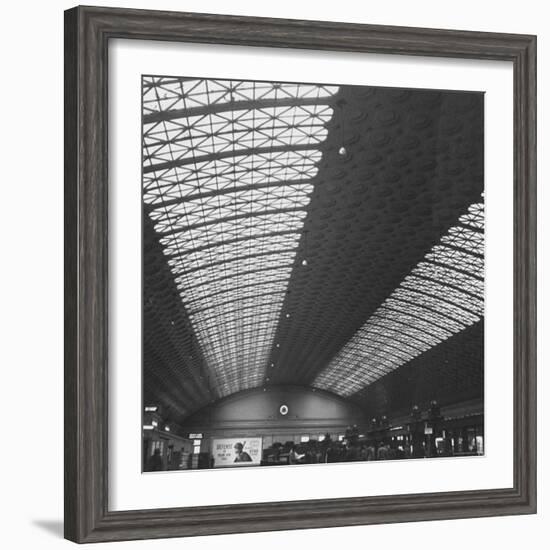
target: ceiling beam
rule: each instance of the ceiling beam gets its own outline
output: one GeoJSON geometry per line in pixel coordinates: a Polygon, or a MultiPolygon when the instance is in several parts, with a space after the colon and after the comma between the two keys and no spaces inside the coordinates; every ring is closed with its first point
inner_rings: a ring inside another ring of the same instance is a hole
{"type": "MultiPolygon", "coordinates": [[[[445,317],[454,322],[458,322],[458,319],[451,314],[437,309],[432,305],[428,305],[420,303],[415,302],[414,299],[409,298],[397,297],[392,297],[394,300],[415,306],[435,313],[440,316],[445,317]]],[[[465,312],[471,315],[476,315],[473,312],[450,302],[438,299],[436,297],[430,296],[435,300],[451,304],[452,306],[465,312]]],[[[428,295],[424,293],[425,297],[428,295]]]]}
{"type": "MultiPolygon", "coordinates": [[[[194,128],[190,128],[182,126],[177,136],[166,139],[166,131],[151,132],[144,135],[144,146],[148,154],[144,155],[143,160],[147,161],[157,156],[159,150],[169,145],[179,145],[188,142],[192,145],[187,145],[187,149],[193,149],[193,142],[208,141],[215,137],[234,136],[237,134],[251,134],[255,133],[260,134],[271,141],[279,139],[271,134],[275,131],[283,132],[289,130],[296,130],[304,136],[314,138],[315,136],[311,134],[312,128],[326,128],[324,123],[312,124],[277,124],[267,127],[249,127],[245,129],[222,131],[220,130],[212,132],[194,128]]],[[[226,146],[234,142],[234,138],[226,141],[226,146]]],[[[231,123],[227,121],[227,126],[231,123]]]]}
{"type": "MultiPolygon", "coordinates": [[[[480,281],[484,281],[484,275],[478,275],[475,273],[454,265],[455,264],[446,263],[444,258],[439,257],[436,259],[429,259],[425,257],[422,261],[431,264],[435,266],[439,266],[445,268],[456,271],[462,274],[478,280],[480,281]]],[[[455,249],[455,251],[459,251],[465,254],[470,254],[468,251],[455,249]]],[[[437,256],[434,253],[433,256],[437,256]]],[[[445,285],[448,283],[444,283],[445,285]]]]}
{"type": "MultiPolygon", "coordinates": [[[[447,299],[430,293],[423,289],[417,288],[403,287],[399,289],[406,291],[417,293],[427,297],[447,304],[463,311],[471,315],[477,315],[475,312],[462,305],[455,302],[451,299],[447,299]]],[[[427,280],[431,282],[438,282],[442,286],[447,286],[447,285],[435,280],[428,277],[418,275],[414,273],[414,276],[427,280]]],[[[460,290],[457,286],[452,286],[453,289],[462,292],[464,292],[470,296],[480,300],[475,294],[465,291],[460,290]]],[[[408,301],[400,297],[398,299],[404,301],[408,301]]],[[[427,307],[426,305],[421,307],[427,307]]]]}
{"type": "Polygon", "coordinates": [[[194,253],[237,243],[242,242],[287,235],[300,235],[301,231],[293,229],[292,230],[268,232],[250,236],[249,235],[221,241],[210,242],[209,244],[197,247],[181,253],[165,254],[166,258],[170,259],[177,258],[183,258],[194,253]]]}
{"type": "MultiPolygon", "coordinates": [[[[276,290],[278,291],[273,291],[256,294],[251,294],[247,296],[242,296],[210,305],[203,308],[197,309],[189,309],[189,315],[195,315],[210,310],[225,306],[229,304],[237,302],[241,302],[253,298],[260,298],[268,296],[280,295],[278,296],[284,295],[284,291],[276,290]]],[[[236,309],[239,311],[261,307],[257,304],[253,304],[251,305],[243,306],[236,309]]],[[[230,312],[235,310],[224,311],[224,314],[230,312]]]]}
{"type": "Polygon", "coordinates": [[[231,101],[223,103],[205,105],[201,106],[148,113],[142,117],[144,125],[168,121],[183,118],[190,118],[231,111],[253,110],[286,107],[312,106],[315,105],[329,105],[330,98],[298,98],[286,97],[288,98],[231,101]]]}
{"type": "MultiPolygon", "coordinates": [[[[143,205],[148,213],[160,208],[167,208],[195,200],[215,197],[232,193],[237,193],[252,190],[298,185],[311,184],[312,179],[303,179],[301,180],[273,181],[255,184],[240,185],[226,188],[221,188],[213,190],[186,195],[185,197],[147,204],[143,205]]],[[[185,182],[177,182],[168,186],[174,187],[185,182]]]]}
{"type": "Polygon", "coordinates": [[[222,152],[184,158],[164,162],[143,167],[143,174],[168,170],[188,165],[193,165],[231,158],[247,156],[286,152],[295,152],[321,150],[322,146],[318,143],[310,143],[312,144],[288,146],[261,147],[244,149],[236,151],[231,150],[222,152]]]}
{"type": "Polygon", "coordinates": [[[160,238],[176,234],[203,227],[231,221],[236,221],[247,218],[254,217],[258,217],[272,215],[303,211],[305,210],[303,206],[299,206],[295,207],[281,208],[276,209],[266,210],[254,213],[249,212],[228,217],[210,219],[178,228],[173,229],[163,232],[157,232],[160,238]]]}
{"type": "Polygon", "coordinates": [[[263,272],[268,271],[273,271],[283,269],[291,269],[294,264],[292,263],[288,263],[286,264],[282,264],[278,266],[268,266],[260,268],[256,268],[251,270],[240,272],[227,276],[223,276],[213,279],[206,281],[201,281],[197,284],[192,286],[186,286],[186,290],[195,290],[204,286],[214,284],[221,281],[226,281],[236,277],[249,275],[263,272]]]}
{"type": "MultiPolygon", "coordinates": [[[[458,246],[445,241],[440,243],[440,246],[451,249],[451,250],[465,254],[469,254],[478,258],[482,259],[484,258],[484,254],[483,253],[479,253],[468,249],[464,247],[458,246]]],[[[434,254],[435,255],[436,254],[432,252],[432,254],[434,254]]]]}
{"type": "Polygon", "coordinates": [[[177,278],[209,268],[228,264],[236,261],[240,261],[273,255],[295,252],[298,248],[297,246],[293,248],[283,248],[275,250],[264,251],[252,254],[234,257],[229,260],[224,259],[198,266],[187,270],[179,271],[173,271],[175,277],[177,278]]]}
{"type": "MultiPolygon", "coordinates": [[[[193,303],[199,302],[205,298],[209,298],[210,299],[216,296],[219,296],[235,290],[233,287],[231,288],[223,288],[217,292],[213,292],[210,294],[206,294],[199,297],[184,301],[187,307],[191,307],[193,303]]],[[[239,285],[238,290],[253,287],[260,287],[265,284],[284,283],[288,283],[289,277],[285,277],[266,281],[249,283],[244,285],[239,285]]]]}
{"type": "MultiPolygon", "coordinates": [[[[432,325],[437,328],[446,332],[450,332],[448,328],[442,325],[441,320],[435,321],[434,319],[428,320],[426,318],[422,317],[416,313],[410,312],[404,312],[392,305],[385,303],[383,306],[385,309],[393,312],[399,315],[405,315],[413,318],[423,323],[426,323],[432,325]]],[[[455,319],[453,319],[454,322],[460,324],[465,324],[455,319]]],[[[410,325],[417,329],[418,329],[418,326],[414,325],[410,325]]],[[[427,309],[426,307],[422,309],[427,309]]]]}

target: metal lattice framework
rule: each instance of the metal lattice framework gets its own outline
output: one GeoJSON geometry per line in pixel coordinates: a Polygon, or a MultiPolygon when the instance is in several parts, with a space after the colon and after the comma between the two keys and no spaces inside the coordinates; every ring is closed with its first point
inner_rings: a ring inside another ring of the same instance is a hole
{"type": "Polygon", "coordinates": [[[327,125],[333,114],[331,99],[339,89],[333,86],[191,79],[164,77],[144,77],[143,82],[143,194],[146,211],[153,224],[201,349],[215,394],[220,397],[261,384],[264,377],[313,187],[311,180],[316,176],[322,155],[320,146],[327,136],[327,125]]]}
{"type": "Polygon", "coordinates": [[[483,316],[484,292],[484,206],[481,202],[472,205],[466,214],[460,217],[457,225],[451,228],[412,271],[357,332],[313,382],[314,386],[346,396],[351,395],[478,321],[483,316]]]}
{"type": "Polygon", "coordinates": [[[483,206],[478,202],[483,190],[483,94],[429,90],[409,90],[356,86],[305,85],[160,77],[143,78],[143,194],[144,268],[143,272],[144,400],[162,404],[166,415],[181,423],[197,410],[222,397],[248,388],[293,385],[321,387],[361,403],[384,402],[392,395],[392,407],[406,409],[414,400],[479,395],[483,369],[483,206]],[[357,336],[369,326],[368,339],[357,336]],[[429,378],[414,378],[421,371],[429,378]]]}

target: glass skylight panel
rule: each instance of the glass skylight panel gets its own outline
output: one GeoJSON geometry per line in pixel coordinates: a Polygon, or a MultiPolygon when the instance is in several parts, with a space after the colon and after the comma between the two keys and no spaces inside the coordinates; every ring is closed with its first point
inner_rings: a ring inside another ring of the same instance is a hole
{"type": "Polygon", "coordinates": [[[257,101],[278,99],[280,101],[312,98],[316,99],[329,98],[338,92],[338,87],[300,84],[265,83],[255,82],[197,79],[193,80],[173,79],[161,77],[146,78],[144,83],[143,108],[145,115],[158,112],[183,109],[191,112],[196,108],[223,106],[227,104],[233,105],[243,102],[257,101]]]}
{"type": "Polygon", "coordinates": [[[262,384],[313,188],[311,180],[316,176],[322,155],[319,146],[327,138],[327,124],[333,115],[332,100],[339,87],[331,86],[149,77],[144,80],[143,95],[144,134],[143,147],[143,198],[183,302],[187,310],[218,397],[262,384]]]}
{"type": "Polygon", "coordinates": [[[477,203],[470,206],[468,213],[460,217],[459,222],[465,226],[469,226],[475,229],[479,229],[483,230],[484,226],[484,208],[482,203],[477,203]]]}
{"type": "Polygon", "coordinates": [[[236,258],[225,261],[223,265],[208,265],[201,269],[197,268],[185,270],[181,273],[175,273],[176,277],[175,280],[178,287],[185,293],[186,282],[193,283],[197,280],[208,281],[218,277],[222,273],[227,277],[236,276],[243,272],[253,272],[257,269],[269,267],[275,267],[281,264],[287,265],[294,259],[295,251],[282,251],[278,253],[270,253],[269,255],[251,258],[250,257],[236,258]]]}
{"type": "Polygon", "coordinates": [[[455,246],[466,249],[470,252],[482,255],[483,253],[484,243],[483,234],[471,229],[464,227],[453,227],[449,232],[449,234],[443,238],[441,242],[446,245],[455,246]]]}
{"type": "Polygon", "coordinates": [[[273,288],[277,286],[286,284],[290,273],[290,269],[279,272],[275,272],[276,278],[266,278],[266,280],[249,279],[239,276],[222,280],[219,284],[213,286],[206,283],[196,286],[192,289],[182,289],[181,296],[191,308],[197,303],[201,303],[207,295],[212,300],[216,300],[219,298],[225,298],[226,294],[233,294],[238,291],[241,293],[249,292],[252,287],[262,284],[262,288],[273,288]]]}
{"type": "Polygon", "coordinates": [[[207,162],[198,162],[190,166],[182,166],[167,170],[161,170],[158,177],[148,177],[144,174],[144,200],[146,204],[154,204],[183,198],[193,194],[222,191],[226,189],[236,189],[237,187],[267,185],[277,183],[286,183],[308,181],[316,175],[318,170],[316,165],[321,157],[320,152],[312,150],[286,154],[286,160],[291,164],[285,165],[285,154],[280,152],[275,154],[252,154],[247,157],[239,157],[235,163],[229,158],[220,159],[207,162]]]}
{"type": "MultiPolygon", "coordinates": [[[[448,332],[450,336],[453,332],[460,331],[463,327],[461,321],[456,321],[446,316],[442,315],[430,308],[425,307],[425,303],[413,304],[407,301],[402,301],[397,297],[386,300],[386,305],[393,311],[411,315],[415,319],[422,321],[421,327],[426,324],[435,326],[436,330],[440,330],[448,332]]],[[[415,320],[415,325],[417,325],[415,320]]]]}
{"type": "Polygon", "coordinates": [[[481,319],[484,306],[484,236],[483,203],[477,203],[470,206],[467,213],[460,217],[456,226],[450,229],[403,281],[347,343],[314,381],[313,386],[347,396],[351,395],[481,319]]]}
{"type": "MultiPolygon", "coordinates": [[[[276,273],[282,277],[289,278],[292,270],[292,264],[278,266],[265,265],[247,272],[239,272],[228,275],[223,271],[215,271],[210,278],[205,278],[201,271],[201,280],[195,282],[184,286],[177,286],[182,290],[180,294],[185,303],[192,298],[209,296],[219,291],[223,288],[229,289],[238,284],[242,277],[250,277],[253,275],[261,275],[265,273],[273,274],[276,273]]],[[[247,279],[249,282],[253,279],[247,279]]]]}
{"type": "Polygon", "coordinates": [[[253,149],[226,153],[222,156],[199,156],[176,162],[170,166],[166,162],[144,166],[145,203],[154,202],[156,193],[158,202],[167,195],[183,198],[191,191],[203,191],[219,189],[220,182],[224,186],[234,184],[258,184],[273,181],[294,181],[307,180],[316,175],[318,163],[321,157],[321,152],[313,147],[305,150],[293,149],[267,151],[260,153],[253,149]],[[153,171],[156,177],[146,177],[153,171]],[[258,172],[251,175],[251,171],[258,172]]]}
{"type": "Polygon", "coordinates": [[[219,223],[195,226],[187,230],[173,233],[160,239],[162,245],[180,250],[189,249],[210,244],[222,240],[246,236],[260,236],[267,233],[273,233],[275,229],[279,231],[295,230],[300,231],[307,212],[303,209],[290,212],[274,213],[271,209],[266,213],[262,213],[246,218],[238,218],[230,221],[221,219],[219,223]],[[180,237],[185,232],[185,238],[180,237]]]}
{"type": "Polygon", "coordinates": [[[397,313],[392,312],[383,306],[375,313],[376,316],[374,320],[383,328],[387,331],[395,331],[399,333],[405,333],[416,340],[425,344],[432,345],[437,341],[437,337],[428,330],[424,329],[419,329],[413,320],[397,313]]]}
{"type": "Polygon", "coordinates": [[[198,320],[211,318],[222,315],[227,319],[233,315],[238,316],[242,314],[246,314],[247,310],[254,309],[256,313],[260,314],[264,312],[278,311],[278,307],[283,298],[279,296],[277,300],[277,295],[273,292],[261,292],[260,294],[232,299],[228,299],[226,302],[210,304],[206,307],[198,310],[191,310],[190,314],[192,318],[198,320]],[[264,298],[267,296],[276,296],[268,301],[264,298]]]}
{"type": "Polygon", "coordinates": [[[426,255],[426,259],[438,264],[446,265],[454,269],[458,269],[464,271],[474,274],[483,273],[483,267],[484,265],[483,258],[471,254],[469,250],[464,249],[460,250],[446,246],[435,246],[430,253],[426,255]]]}
{"type": "MultiPolygon", "coordinates": [[[[240,206],[248,211],[259,203],[268,203],[272,206],[282,208],[289,206],[294,202],[298,204],[306,200],[313,190],[311,184],[305,182],[292,185],[268,186],[253,188],[237,188],[225,190],[221,193],[209,196],[206,194],[196,195],[192,198],[187,198],[169,206],[165,206],[154,211],[150,219],[157,220],[161,219],[176,223],[179,217],[184,217],[203,212],[209,208],[234,208],[238,210],[240,206]]],[[[161,232],[160,228],[156,230],[161,232]]]]}
{"type": "Polygon", "coordinates": [[[472,292],[476,294],[483,292],[483,279],[479,276],[477,272],[467,272],[462,269],[460,271],[443,265],[425,262],[421,262],[414,271],[414,275],[423,277],[435,281],[440,281],[443,279],[455,288],[466,293],[472,292]]]}
{"type": "Polygon", "coordinates": [[[402,354],[408,358],[415,356],[418,353],[423,351],[424,347],[418,347],[403,339],[397,340],[398,335],[394,331],[390,337],[385,333],[378,332],[371,330],[370,333],[371,338],[359,342],[352,351],[358,358],[362,356],[364,350],[373,350],[384,349],[387,353],[391,353],[397,355],[402,354]],[[383,348],[378,345],[381,343],[385,344],[383,348]]]}
{"type": "Polygon", "coordinates": [[[206,251],[202,251],[195,254],[186,254],[181,262],[172,266],[172,272],[177,276],[203,270],[207,271],[211,267],[217,267],[223,264],[223,269],[228,269],[232,272],[236,269],[263,265],[264,257],[267,256],[275,255],[283,259],[291,260],[297,246],[297,240],[286,242],[277,242],[272,245],[264,245],[263,249],[261,245],[254,249],[251,245],[242,248],[239,255],[239,250],[231,250],[227,251],[222,248],[217,255],[210,250],[206,251]],[[233,265],[234,261],[238,265],[233,265]]]}
{"type": "Polygon", "coordinates": [[[307,205],[312,189],[312,185],[299,185],[290,189],[280,186],[271,189],[249,190],[237,192],[230,192],[226,194],[205,199],[196,199],[154,211],[156,220],[155,229],[160,234],[169,231],[175,231],[197,225],[206,220],[211,224],[218,220],[242,214],[252,215],[256,214],[265,215],[266,211],[273,211],[297,209],[307,205]]]}
{"type": "Polygon", "coordinates": [[[483,297],[478,295],[476,291],[469,293],[456,289],[454,285],[456,281],[446,281],[442,283],[436,280],[428,280],[412,275],[404,279],[401,286],[429,294],[445,303],[450,302],[460,306],[477,314],[482,315],[483,309],[483,297]]]}
{"type": "MultiPolygon", "coordinates": [[[[244,289],[233,289],[219,294],[211,299],[208,306],[201,309],[191,309],[191,313],[210,311],[228,304],[233,304],[240,308],[244,308],[245,301],[252,298],[249,294],[250,290],[246,288],[244,289]]],[[[277,284],[262,284],[257,290],[261,293],[259,294],[262,298],[269,295],[280,295],[281,291],[286,288],[282,282],[277,284]]],[[[204,300],[198,299],[194,303],[200,303],[204,300]]],[[[257,294],[252,297],[259,296],[257,294]]],[[[194,304],[192,300],[190,304],[194,304]]]]}
{"type": "Polygon", "coordinates": [[[237,151],[245,149],[319,143],[326,138],[327,131],[324,125],[324,118],[331,108],[327,105],[306,105],[294,107],[276,107],[254,110],[230,111],[226,112],[187,117],[184,124],[179,119],[150,125],[144,142],[146,153],[144,160],[153,164],[157,162],[189,158],[216,153],[222,153],[227,150],[237,151]],[[272,123],[277,119],[277,124],[272,123]]]}
{"type": "Polygon", "coordinates": [[[449,318],[459,320],[468,324],[474,323],[477,319],[475,314],[468,310],[460,307],[456,304],[449,303],[430,295],[424,294],[415,290],[400,287],[394,292],[393,296],[400,300],[402,303],[413,304],[435,311],[445,315],[449,318]]]}

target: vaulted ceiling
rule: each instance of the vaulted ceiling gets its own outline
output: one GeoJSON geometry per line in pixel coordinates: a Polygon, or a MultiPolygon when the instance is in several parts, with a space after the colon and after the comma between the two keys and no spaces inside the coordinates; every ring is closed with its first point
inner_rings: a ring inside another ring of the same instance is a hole
{"type": "MultiPolygon", "coordinates": [[[[153,77],[143,77],[144,395],[147,402],[162,404],[168,415],[177,421],[216,399],[253,387],[287,384],[317,387],[359,401],[368,388],[421,361],[437,361],[436,349],[443,350],[464,334],[468,342],[481,342],[483,310],[483,95],[479,93],[153,77]]],[[[482,363],[482,345],[473,344],[468,360],[478,368],[482,363]]]]}

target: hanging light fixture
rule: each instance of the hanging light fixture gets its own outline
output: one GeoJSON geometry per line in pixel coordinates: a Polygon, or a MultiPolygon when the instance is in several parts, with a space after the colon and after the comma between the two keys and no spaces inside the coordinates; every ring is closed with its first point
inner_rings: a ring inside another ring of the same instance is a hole
{"type": "Polygon", "coordinates": [[[347,150],[344,144],[345,143],[344,138],[345,131],[344,128],[344,102],[342,101],[338,104],[340,108],[340,128],[341,132],[340,138],[341,142],[341,146],[338,150],[338,154],[342,157],[348,156],[347,155],[347,150]]]}
{"type": "Polygon", "coordinates": [[[301,265],[305,267],[306,266],[308,265],[307,258],[306,260],[307,254],[307,236],[308,230],[304,230],[304,257],[301,262],[301,265]]]}

